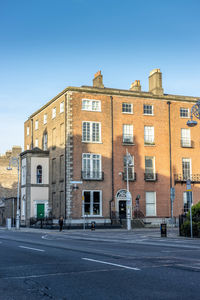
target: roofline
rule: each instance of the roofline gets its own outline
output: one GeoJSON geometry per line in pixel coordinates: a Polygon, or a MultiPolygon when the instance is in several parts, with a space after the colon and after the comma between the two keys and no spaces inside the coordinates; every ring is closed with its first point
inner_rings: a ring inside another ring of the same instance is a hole
{"type": "Polygon", "coordinates": [[[168,94],[160,95],[156,95],[150,92],[145,92],[141,91],[141,92],[122,89],[110,88],[105,87],[103,88],[99,88],[90,86],[86,86],[76,87],[69,86],[66,88],[61,92],[36,111],[27,119],[32,119],[32,118],[51,104],[56,100],[68,92],[86,92],[98,94],[103,94],[121,96],[139,97],[155,99],[161,99],[169,101],[169,100],[174,101],[175,101],[196,102],[200,97],[187,96],[168,94]]]}
{"type": "Polygon", "coordinates": [[[39,150],[35,151],[34,149],[29,149],[31,150],[26,150],[20,153],[20,155],[21,157],[25,155],[26,154],[30,153],[35,154],[43,154],[48,155],[49,153],[48,149],[47,151],[46,149],[45,151],[40,149],[40,152],[39,150]]]}

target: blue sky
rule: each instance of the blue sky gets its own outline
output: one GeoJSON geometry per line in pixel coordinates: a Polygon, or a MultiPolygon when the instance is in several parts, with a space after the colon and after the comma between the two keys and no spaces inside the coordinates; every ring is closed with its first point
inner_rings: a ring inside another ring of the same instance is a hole
{"type": "Polygon", "coordinates": [[[98,0],[0,0],[0,141],[0,150],[2,154],[13,145],[23,145],[23,123],[32,113],[65,88],[69,86],[91,85],[94,73],[99,70],[103,72],[105,86],[115,88],[129,89],[131,83],[135,80],[141,80],[142,90],[147,91],[149,72],[155,68],[160,68],[163,74],[163,85],[165,93],[200,96],[200,20],[199,16],[200,6],[200,1],[194,0],[187,1],[181,0],[123,0],[98,0]]]}

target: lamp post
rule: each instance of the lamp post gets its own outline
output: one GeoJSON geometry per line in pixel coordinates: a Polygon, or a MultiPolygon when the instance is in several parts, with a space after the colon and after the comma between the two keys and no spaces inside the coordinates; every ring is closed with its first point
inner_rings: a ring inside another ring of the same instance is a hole
{"type": "Polygon", "coordinates": [[[129,178],[128,167],[134,166],[133,165],[133,160],[130,154],[126,148],[126,168],[127,184],[127,191],[126,195],[127,205],[127,230],[131,230],[131,213],[132,203],[132,199],[131,195],[129,191],[129,178]]]}
{"type": "MultiPolygon", "coordinates": [[[[200,120],[200,100],[198,100],[196,104],[192,106],[191,110],[191,114],[190,116],[191,120],[188,120],[187,125],[187,126],[192,127],[193,127],[197,125],[197,121],[193,120],[193,116],[200,120]]],[[[193,237],[192,220],[192,198],[191,185],[191,181],[189,180],[187,180],[187,193],[189,198],[190,208],[190,226],[191,238],[193,237]]]]}
{"type": "Polygon", "coordinates": [[[197,121],[193,120],[193,116],[194,116],[198,119],[200,120],[200,100],[198,100],[196,104],[192,106],[191,110],[191,114],[190,116],[191,120],[188,120],[187,125],[187,126],[192,127],[196,126],[197,125],[197,121]]]}
{"type": "Polygon", "coordinates": [[[12,167],[10,166],[17,166],[18,176],[17,194],[17,201],[16,218],[16,229],[20,229],[20,217],[19,200],[19,156],[17,157],[12,157],[9,162],[9,168],[8,166],[7,170],[12,170],[12,167]]]}

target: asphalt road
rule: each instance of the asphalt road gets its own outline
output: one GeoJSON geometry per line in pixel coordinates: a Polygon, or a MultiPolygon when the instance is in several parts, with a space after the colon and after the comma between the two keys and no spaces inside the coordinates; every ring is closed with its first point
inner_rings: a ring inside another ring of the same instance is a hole
{"type": "Polygon", "coordinates": [[[200,299],[199,291],[200,283],[200,239],[194,239],[178,238],[176,232],[167,238],[160,238],[159,230],[136,230],[129,232],[124,230],[74,231],[66,231],[62,232],[43,230],[32,230],[26,229],[18,231],[11,231],[0,229],[0,300],[15,299],[64,299],[181,299],[200,299]]]}

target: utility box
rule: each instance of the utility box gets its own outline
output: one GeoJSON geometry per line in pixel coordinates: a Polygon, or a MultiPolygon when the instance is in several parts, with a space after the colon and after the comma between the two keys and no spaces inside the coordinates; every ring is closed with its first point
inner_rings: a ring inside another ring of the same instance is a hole
{"type": "Polygon", "coordinates": [[[167,224],[166,223],[163,223],[160,225],[161,237],[167,237],[167,224]]]}
{"type": "Polygon", "coordinates": [[[11,230],[11,218],[7,218],[6,221],[6,226],[8,230],[11,230]]]}

